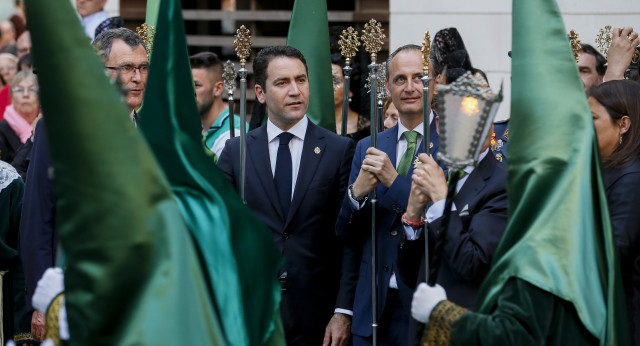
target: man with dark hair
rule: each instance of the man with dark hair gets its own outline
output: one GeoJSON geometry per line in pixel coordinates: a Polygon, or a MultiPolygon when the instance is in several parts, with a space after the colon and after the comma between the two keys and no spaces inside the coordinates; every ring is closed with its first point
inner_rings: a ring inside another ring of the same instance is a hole
{"type": "Polygon", "coordinates": [[[606,61],[605,57],[592,46],[588,44],[581,44],[581,48],[577,64],[581,79],[586,92],[593,86],[596,86],[602,83],[607,68],[605,65],[607,61],[606,61]]]}
{"type": "MultiPolygon", "coordinates": [[[[334,231],[339,206],[345,192],[353,150],[353,141],[328,131],[310,122],[307,115],[309,88],[306,60],[298,50],[292,47],[279,46],[266,48],[259,52],[254,61],[255,90],[258,101],[266,104],[268,119],[266,124],[248,133],[246,144],[246,203],[272,231],[274,241],[284,256],[285,262],[278,274],[282,288],[281,315],[288,345],[316,345],[327,344],[342,345],[348,341],[349,317],[343,317],[347,324],[332,321],[334,309],[346,295],[339,291],[341,274],[342,246],[334,231]]],[[[217,164],[237,190],[241,184],[240,177],[239,138],[229,140],[217,164]]]]}
{"type": "MultiPolygon", "coordinates": [[[[223,102],[222,95],[225,90],[222,78],[223,70],[223,64],[216,54],[211,52],[202,52],[191,56],[190,60],[195,87],[197,103],[203,129],[206,146],[214,152],[218,158],[221,154],[226,142],[230,138],[229,121],[229,109],[223,102]]],[[[235,135],[240,135],[239,130],[242,123],[247,127],[246,122],[241,120],[239,116],[234,115],[234,121],[235,135]]]]}
{"type": "MultiPolygon", "coordinates": [[[[342,312],[353,315],[352,333],[354,346],[372,344],[372,310],[371,269],[372,265],[371,238],[371,204],[366,196],[376,188],[378,200],[376,212],[377,275],[378,279],[377,301],[378,341],[385,345],[407,345],[407,340],[411,297],[408,295],[401,297],[399,288],[404,285],[396,279],[396,261],[398,245],[402,237],[401,215],[405,212],[411,185],[411,176],[417,154],[424,152],[423,141],[422,58],[421,47],[414,45],[406,45],[393,52],[387,61],[387,76],[386,85],[400,118],[396,126],[379,134],[377,148],[370,147],[371,141],[369,137],[363,139],[358,143],[351,170],[347,195],[343,201],[335,231],[347,241],[349,246],[345,247],[344,260],[351,272],[344,275],[341,289],[355,291],[355,299],[346,305],[338,306],[337,313],[342,312]]],[[[438,146],[438,136],[436,130],[435,113],[430,112],[430,135],[429,152],[435,156],[438,146]]],[[[432,80],[430,84],[430,99],[440,78],[430,70],[432,80]]]]}
{"type": "Polygon", "coordinates": [[[141,106],[148,74],[149,63],[145,44],[141,38],[131,30],[124,28],[118,28],[105,31],[97,36],[93,44],[99,52],[105,63],[105,67],[112,78],[115,79],[120,78],[124,87],[129,90],[125,100],[133,119],[137,119],[137,111],[141,106]]]}

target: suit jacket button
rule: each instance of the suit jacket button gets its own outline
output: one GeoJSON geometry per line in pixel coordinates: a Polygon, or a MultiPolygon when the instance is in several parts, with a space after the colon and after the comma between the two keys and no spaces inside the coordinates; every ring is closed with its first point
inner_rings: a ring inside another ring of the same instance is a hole
{"type": "Polygon", "coordinates": [[[398,231],[397,230],[393,230],[392,232],[391,230],[391,236],[395,236],[394,237],[398,235],[398,231]]]}
{"type": "Polygon", "coordinates": [[[388,266],[384,266],[384,271],[387,272],[389,271],[389,267],[388,266]]]}
{"type": "Polygon", "coordinates": [[[286,239],[290,238],[289,237],[288,233],[283,233],[282,236],[282,238],[286,240],[286,239]]]}

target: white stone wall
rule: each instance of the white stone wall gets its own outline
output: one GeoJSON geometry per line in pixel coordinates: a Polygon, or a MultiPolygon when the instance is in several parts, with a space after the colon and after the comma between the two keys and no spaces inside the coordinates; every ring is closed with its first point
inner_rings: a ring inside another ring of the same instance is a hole
{"type": "MultiPolygon", "coordinates": [[[[425,30],[429,30],[432,36],[440,29],[448,27],[456,27],[462,35],[474,66],[483,70],[487,73],[492,88],[497,91],[503,81],[505,98],[495,119],[499,120],[508,117],[510,110],[510,77],[511,63],[507,53],[511,48],[511,14],[512,4],[511,0],[492,0],[488,1],[466,0],[390,0],[390,50],[409,43],[421,44],[425,30]]],[[[614,27],[631,26],[640,32],[640,1],[636,0],[557,0],[562,13],[567,31],[574,29],[580,36],[581,41],[595,46],[595,39],[599,29],[609,24],[614,27]]],[[[519,0],[523,1],[537,1],[535,0],[519,0]]]]}

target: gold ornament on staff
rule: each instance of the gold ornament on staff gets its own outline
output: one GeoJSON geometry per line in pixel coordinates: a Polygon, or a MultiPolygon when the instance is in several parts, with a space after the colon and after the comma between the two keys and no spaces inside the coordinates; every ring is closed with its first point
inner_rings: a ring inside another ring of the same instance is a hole
{"type": "Polygon", "coordinates": [[[237,31],[235,37],[234,43],[236,54],[240,60],[240,64],[246,64],[246,59],[250,56],[251,50],[251,45],[252,45],[250,32],[243,24],[237,31]]]}
{"type": "Polygon", "coordinates": [[[424,75],[428,76],[430,62],[431,42],[429,31],[427,29],[424,36],[422,48],[421,47],[422,57],[423,69],[424,75]]]}
{"type": "MultiPolygon", "coordinates": [[[[246,62],[251,53],[251,39],[250,32],[243,24],[236,32],[234,43],[236,54],[240,60],[240,68],[238,72],[240,79],[240,137],[240,195],[242,200],[246,205],[246,194],[245,190],[246,184],[246,128],[245,124],[246,120],[246,101],[247,75],[246,62]]],[[[234,115],[230,113],[230,118],[234,115]]]]}
{"type": "Polygon", "coordinates": [[[601,53],[607,58],[609,48],[612,42],[612,26],[608,25],[600,29],[596,39],[596,43],[601,53]]]}
{"type": "Polygon", "coordinates": [[[347,66],[350,63],[350,59],[356,55],[358,48],[361,44],[358,38],[357,31],[355,31],[353,27],[348,27],[347,29],[343,30],[338,43],[341,49],[341,53],[345,58],[347,66]]]}
{"type": "Polygon", "coordinates": [[[338,43],[341,48],[341,53],[345,58],[345,65],[343,69],[344,82],[343,91],[342,116],[341,135],[346,136],[347,134],[348,104],[349,97],[348,95],[350,88],[350,74],[352,70],[350,66],[351,58],[356,55],[358,48],[361,44],[358,38],[357,33],[351,26],[345,30],[343,30],[338,43]]]}
{"type": "Polygon", "coordinates": [[[236,86],[237,73],[234,65],[229,59],[224,65],[223,73],[222,78],[223,76],[224,86],[227,91],[228,95],[229,121],[229,126],[230,136],[232,139],[235,135],[235,130],[234,107],[234,102],[233,93],[236,86]]]}
{"type": "Polygon", "coordinates": [[[579,59],[580,51],[582,47],[580,43],[579,35],[574,31],[576,30],[571,30],[568,36],[569,40],[570,40],[571,46],[576,62],[577,63],[579,59]]]}
{"type": "Polygon", "coordinates": [[[137,34],[141,37],[145,44],[145,47],[147,52],[147,56],[150,57],[153,46],[153,42],[156,32],[154,27],[147,24],[148,23],[143,23],[141,26],[136,28],[136,30],[137,34]]]}
{"type": "Polygon", "coordinates": [[[371,19],[365,26],[364,30],[362,32],[362,40],[365,46],[365,50],[371,55],[372,63],[375,63],[377,53],[381,50],[384,38],[386,37],[381,26],[381,23],[377,22],[375,19],[371,19]]]}

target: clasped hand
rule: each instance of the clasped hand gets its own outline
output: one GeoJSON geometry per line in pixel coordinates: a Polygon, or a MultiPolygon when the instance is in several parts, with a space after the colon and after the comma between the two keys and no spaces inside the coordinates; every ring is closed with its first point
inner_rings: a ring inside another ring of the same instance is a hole
{"type": "Polygon", "coordinates": [[[420,154],[418,157],[421,163],[414,169],[412,177],[412,184],[407,209],[407,219],[410,221],[417,221],[424,212],[426,206],[429,201],[437,202],[446,198],[448,189],[443,170],[430,155],[420,154]]]}

